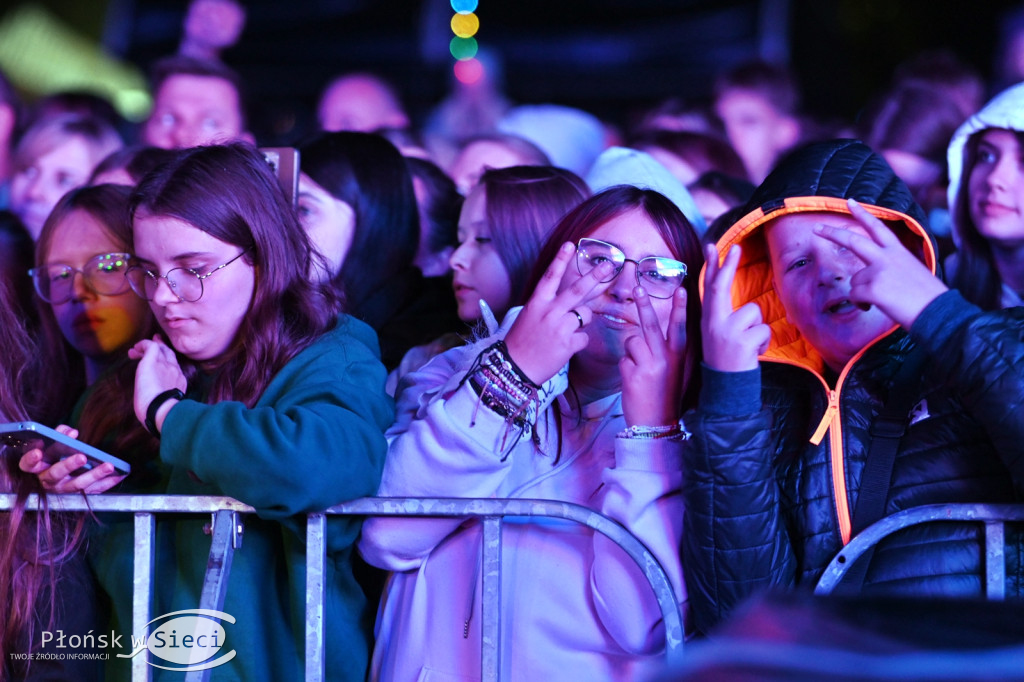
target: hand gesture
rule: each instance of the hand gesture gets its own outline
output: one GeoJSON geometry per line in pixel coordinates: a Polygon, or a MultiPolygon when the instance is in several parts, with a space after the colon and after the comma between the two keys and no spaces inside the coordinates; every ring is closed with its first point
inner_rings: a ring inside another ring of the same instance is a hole
{"type": "MultiPolygon", "coordinates": [[[[121,482],[126,476],[116,474],[112,464],[104,463],[75,477],[74,473],[87,464],[87,457],[79,452],[50,465],[44,461],[44,452],[38,448],[25,452],[19,460],[19,469],[27,473],[35,474],[45,490],[54,493],[65,493],[82,492],[90,494],[96,494],[104,492],[121,482]]],[[[78,431],[65,425],[59,425],[57,430],[73,438],[77,438],[78,431]]]]}
{"type": "Polygon", "coordinates": [[[555,375],[573,355],[587,346],[589,341],[585,328],[592,318],[593,314],[587,303],[598,296],[610,286],[610,282],[600,282],[611,274],[613,268],[610,263],[603,263],[559,293],[558,289],[564,274],[575,253],[575,245],[566,242],[561,248],[507,334],[505,342],[510,356],[531,381],[541,385],[555,375]]]}
{"type": "Polygon", "coordinates": [[[770,328],[764,323],[760,309],[756,304],[749,302],[737,309],[732,309],[732,286],[742,251],[739,246],[731,247],[721,266],[715,245],[708,245],[705,249],[706,264],[705,293],[701,324],[704,356],[704,363],[713,370],[724,372],[735,372],[751,370],[758,368],[758,356],[766,350],[770,341],[770,328]]]}
{"type": "Polygon", "coordinates": [[[875,305],[896,323],[908,329],[927,305],[948,289],[925,265],[906,248],[889,228],[854,200],[847,201],[853,217],[865,228],[866,236],[852,230],[822,225],[815,227],[815,233],[849,250],[865,263],[865,267],[850,278],[850,294],[852,302],[875,305]]]}
{"type": "Polygon", "coordinates": [[[136,371],[133,405],[136,416],[144,425],[148,407],[155,397],[164,391],[175,388],[185,391],[187,387],[187,382],[173,350],[163,340],[160,335],[155,335],[153,339],[139,341],[129,351],[129,358],[140,360],[136,371]]]}
{"type": "Polygon", "coordinates": [[[667,335],[663,332],[650,298],[642,287],[636,286],[633,291],[641,332],[628,338],[625,343],[625,354],[619,363],[622,385],[622,404],[627,426],[667,426],[675,423],[679,419],[680,402],[683,391],[685,353],[687,344],[686,329],[687,292],[681,286],[673,295],[667,335]]]}

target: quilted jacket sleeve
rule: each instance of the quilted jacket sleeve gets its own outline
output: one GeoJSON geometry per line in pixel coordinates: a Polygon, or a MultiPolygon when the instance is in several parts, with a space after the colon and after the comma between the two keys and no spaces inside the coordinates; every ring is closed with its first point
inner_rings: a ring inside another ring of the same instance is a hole
{"type": "Polygon", "coordinates": [[[705,367],[699,408],[685,419],[694,436],[684,452],[684,499],[683,564],[693,624],[698,631],[705,632],[748,597],[759,590],[774,585],[793,585],[796,565],[780,507],[780,496],[772,464],[773,445],[771,413],[760,404],[760,370],[724,374],[705,367]]]}
{"type": "Polygon", "coordinates": [[[1017,493],[1024,493],[1024,398],[1024,307],[986,312],[966,301],[955,289],[940,296],[923,311],[911,329],[911,337],[928,351],[932,370],[940,380],[957,387],[963,403],[973,418],[983,425],[996,450],[1011,473],[1017,493]]]}

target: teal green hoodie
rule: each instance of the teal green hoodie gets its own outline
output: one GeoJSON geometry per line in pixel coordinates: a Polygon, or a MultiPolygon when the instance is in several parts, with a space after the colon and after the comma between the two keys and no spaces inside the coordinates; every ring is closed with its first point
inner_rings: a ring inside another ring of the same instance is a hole
{"type": "MultiPolygon", "coordinates": [[[[356,319],[343,316],[335,328],[295,357],[274,377],[253,409],[233,400],[208,405],[192,394],[172,407],[163,422],[160,458],[169,472],[166,494],[229,496],[254,507],[258,514],[246,516],[242,546],[235,552],[223,611],[235,617],[235,624],[224,623],[227,640],[221,652],[237,651],[233,660],[212,670],[212,680],[302,680],[304,668],[305,548],[305,514],[351,499],[376,494],[387,445],[382,433],[393,421],[393,403],[384,390],[385,375],[374,331],[356,319]]],[[[324,622],[327,680],[363,680],[366,673],[373,611],[352,574],[352,551],[363,520],[350,517],[333,517],[328,522],[324,622]]],[[[202,530],[210,517],[178,517],[158,523],[154,616],[198,607],[211,539],[202,530]]],[[[89,548],[96,574],[113,601],[115,630],[129,640],[132,596],[132,525],[129,518],[98,531],[89,548]]],[[[129,679],[130,659],[111,658],[108,678],[129,679]]],[[[154,679],[178,679],[184,675],[153,668],[154,679]]]]}

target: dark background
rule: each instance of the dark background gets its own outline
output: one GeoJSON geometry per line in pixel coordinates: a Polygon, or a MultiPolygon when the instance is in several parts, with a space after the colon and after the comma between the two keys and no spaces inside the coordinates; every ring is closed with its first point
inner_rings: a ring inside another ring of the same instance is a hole
{"type": "MultiPolygon", "coordinates": [[[[921,50],[945,46],[989,78],[1001,13],[1021,2],[993,0],[479,0],[480,44],[500,51],[505,61],[506,91],[512,100],[523,103],[554,102],[583,108],[614,124],[626,125],[645,107],[673,95],[695,102],[707,97],[713,77],[720,69],[761,53],[792,64],[805,91],[805,110],[818,117],[852,120],[870,95],[886,85],[896,64],[921,50]]],[[[243,0],[249,14],[242,40],[223,57],[240,72],[250,88],[252,127],[264,142],[289,142],[310,129],[316,98],[329,77],[350,70],[372,70],[394,82],[417,121],[446,94],[453,61],[448,53],[450,6],[447,0],[243,0]]],[[[187,0],[39,0],[82,33],[143,68],[176,49],[187,0]]],[[[21,0],[0,0],[11,7],[21,0]]]]}

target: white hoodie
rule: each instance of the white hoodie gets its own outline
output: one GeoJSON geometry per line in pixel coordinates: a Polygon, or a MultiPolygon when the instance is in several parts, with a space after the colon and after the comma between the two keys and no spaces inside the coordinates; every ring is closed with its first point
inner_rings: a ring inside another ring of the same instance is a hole
{"type": "MultiPolygon", "coordinates": [[[[534,498],[572,502],[598,510],[623,524],[657,556],[682,603],[686,603],[679,553],[682,524],[681,471],[682,442],[615,438],[625,426],[619,393],[583,407],[582,416],[572,412],[562,394],[566,387],[564,371],[544,387],[551,393],[539,416],[540,450],[525,436],[513,446],[505,420],[481,404],[468,382],[458,386],[480,351],[505,333],[513,316],[512,312],[497,335],[473,345],[449,350],[404,379],[379,496],[534,498]],[[557,423],[551,403],[557,400],[562,410],[561,451],[556,464],[557,423]]],[[[503,528],[501,629],[507,645],[503,671],[510,680],[630,680],[647,678],[663,669],[665,636],[657,601],[639,569],[618,546],[585,526],[557,520],[506,521],[503,528]]],[[[373,518],[364,523],[359,549],[371,564],[393,571],[379,609],[371,674],[372,680],[479,680],[481,667],[480,556],[482,529],[478,522],[453,519],[373,518]]]]}

